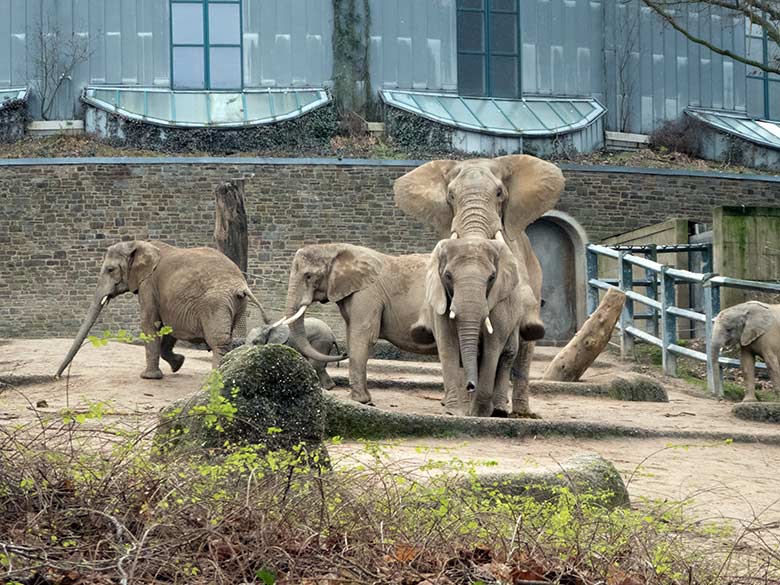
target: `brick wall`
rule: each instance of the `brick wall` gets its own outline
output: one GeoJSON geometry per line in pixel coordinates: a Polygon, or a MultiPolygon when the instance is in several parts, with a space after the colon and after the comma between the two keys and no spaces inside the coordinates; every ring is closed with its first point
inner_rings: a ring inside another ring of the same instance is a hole
{"type": "MultiPolygon", "coordinates": [[[[250,237],[249,268],[252,286],[275,318],[282,311],[290,260],[300,245],[342,240],[390,253],[429,251],[435,243],[435,234],[394,207],[391,182],[416,164],[403,162],[354,164],[336,160],[328,164],[292,164],[282,161],[190,160],[185,163],[157,159],[120,164],[92,159],[62,164],[0,162],[0,337],[72,336],[75,332],[89,303],[105,247],[122,239],[161,239],[184,247],[211,244],[214,218],[214,187],[224,179],[244,177],[250,237]]],[[[744,179],[568,167],[566,191],[558,208],[580,221],[593,241],[674,217],[709,222],[713,206],[739,203],[759,205],[780,205],[780,179],[744,179]]],[[[94,330],[139,329],[136,298],[127,295],[110,303],[94,330]]],[[[328,305],[317,310],[341,332],[341,321],[334,306],[328,305]]]]}

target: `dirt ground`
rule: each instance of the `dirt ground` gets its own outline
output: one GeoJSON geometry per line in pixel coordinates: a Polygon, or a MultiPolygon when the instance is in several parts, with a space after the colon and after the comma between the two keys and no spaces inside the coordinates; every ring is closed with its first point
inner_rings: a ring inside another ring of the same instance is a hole
{"type": "MultiPolygon", "coordinates": [[[[776,489],[780,476],[780,446],[760,443],[730,443],[699,439],[669,439],[606,438],[589,440],[560,438],[508,439],[416,439],[385,442],[391,460],[413,464],[430,459],[459,459],[496,463],[491,469],[509,470],[537,465],[553,469],[572,455],[585,452],[597,453],[612,461],[627,481],[633,501],[640,505],[644,498],[673,501],[688,500],[688,510],[700,518],[724,518],[740,526],[755,523],[770,529],[780,528],[780,492],[776,489]]],[[[87,344],[74,360],[69,379],[50,380],[71,340],[0,340],[0,379],[14,379],[14,388],[0,388],[0,426],[32,421],[38,413],[56,414],[65,408],[84,409],[89,402],[105,402],[111,409],[106,421],[122,421],[130,424],[153,425],[159,408],[198,389],[210,368],[210,353],[188,349],[181,350],[187,359],[181,371],[173,375],[164,363],[164,380],[144,380],[139,377],[144,361],[144,347],[115,343],[97,349],[87,344]]],[[[730,414],[732,404],[704,398],[700,390],[675,379],[661,379],[669,394],[669,403],[622,402],[602,397],[581,397],[546,394],[532,397],[534,410],[548,421],[591,421],[666,431],[735,432],[751,434],[758,439],[780,436],[780,426],[737,419],[730,414]]],[[[418,363],[371,360],[368,384],[378,409],[441,414],[438,364],[418,363]],[[418,381],[422,388],[372,388],[372,380],[418,381]]],[[[585,377],[593,381],[606,381],[634,367],[604,353],[585,377]]],[[[531,376],[539,376],[557,349],[539,348],[531,376]]],[[[334,455],[350,456],[361,451],[361,444],[349,443],[332,448],[334,455]]],[[[344,365],[328,369],[336,378],[347,374],[344,365]]],[[[345,387],[332,391],[342,398],[349,394],[345,387]]]]}

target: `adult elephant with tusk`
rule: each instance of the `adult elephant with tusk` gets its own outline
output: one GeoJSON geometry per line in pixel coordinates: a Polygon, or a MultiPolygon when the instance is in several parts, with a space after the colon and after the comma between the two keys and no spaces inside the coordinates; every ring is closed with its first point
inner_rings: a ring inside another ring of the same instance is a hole
{"type": "Polygon", "coordinates": [[[322,244],[303,247],[296,252],[290,271],[286,309],[288,317],[278,322],[289,325],[292,339],[295,345],[304,356],[317,361],[338,361],[347,356],[325,355],[315,350],[308,341],[303,318],[308,307],[315,302],[336,302],[346,325],[349,350],[349,370],[352,399],[362,403],[371,403],[371,397],[366,387],[366,365],[374,345],[379,338],[385,339],[403,350],[423,354],[436,354],[436,347],[432,339],[420,343],[411,338],[411,330],[418,318],[425,294],[425,274],[430,255],[424,254],[389,256],[364,247],[348,244],[322,244]]]}
{"type": "Polygon", "coordinates": [[[159,365],[160,356],[169,363],[173,372],[179,371],[185,357],[172,351],[178,340],[209,344],[213,354],[212,364],[215,368],[231,341],[234,329],[250,301],[259,307],[264,324],[268,321],[262,306],[252,293],[238,267],[221,252],[207,247],[183,249],[156,241],[129,241],[110,246],[105,254],[93,300],[76,338],[56,374],[60,376],[76,355],[103,308],[115,297],[128,292],[138,295],[143,333],[153,338],[146,345],[146,367],[140,377],[150,379],[163,378],[159,365]],[[172,332],[161,337],[157,334],[163,326],[171,326],[172,332]]]}
{"type": "MultiPolygon", "coordinates": [[[[396,204],[409,215],[431,224],[442,238],[491,240],[503,238],[517,260],[528,275],[528,285],[533,293],[536,305],[541,306],[542,270],[525,231],[526,227],[556,205],[566,182],[558,166],[529,155],[513,155],[488,159],[475,159],[462,161],[444,160],[431,161],[404,175],[395,181],[394,188],[396,204]]],[[[518,351],[512,370],[512,415],[523,417],[535,416],[530,408],[528,393],[528,374],[535,341],[520,339],[518,351]]]]}

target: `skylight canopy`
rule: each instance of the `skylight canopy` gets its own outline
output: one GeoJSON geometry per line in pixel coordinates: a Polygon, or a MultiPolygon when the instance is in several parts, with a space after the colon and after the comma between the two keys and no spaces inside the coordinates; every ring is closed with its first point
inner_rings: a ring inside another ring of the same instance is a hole
{"type": "Polygon", "coordinates": [[[0,108],[2,108],[6,102],[18,100],[22,100],[26,99],[28,92],[28,88],[24,87],[19,88],[0,88],[0,108]]]}
{"type": "Polygon", "coordinates": [[[686,113],[696,119],[716,129],[760,145],[775,149],[780,150],[780,122],[776,121],[755,119],[739,113],[708,110],[695,108],[687,108],[686,113]]]}

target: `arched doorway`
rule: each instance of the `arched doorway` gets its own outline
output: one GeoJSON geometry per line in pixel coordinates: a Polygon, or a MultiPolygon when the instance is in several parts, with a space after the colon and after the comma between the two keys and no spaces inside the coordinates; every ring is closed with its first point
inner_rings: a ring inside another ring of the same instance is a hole
{"type": "Polygon", "coordinates": [[[544,304],[542,308],[542,318],[545,325],[546,333],[540,345],[562,345],[572,338],[584,320],[585,273],[584,266],[586,234],[578,222],[566,214],[553,210],[526,228],[533,248],[540,262],[543,274],[542,297],[544,304]]]}

